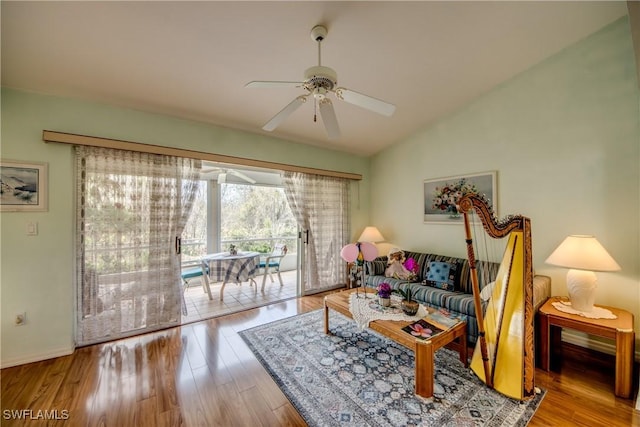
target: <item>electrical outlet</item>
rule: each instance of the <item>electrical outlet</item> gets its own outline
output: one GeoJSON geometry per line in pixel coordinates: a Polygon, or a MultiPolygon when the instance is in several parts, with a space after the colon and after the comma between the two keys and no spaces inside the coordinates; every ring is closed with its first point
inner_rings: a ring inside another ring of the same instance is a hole
{"type": "Polygon", "coordinates": [[[17,326],[21,326],[25,324],[26,322],[26,312],[21,312],[23,313],[17,313],[15,317],[15,325],[17,326]]]}

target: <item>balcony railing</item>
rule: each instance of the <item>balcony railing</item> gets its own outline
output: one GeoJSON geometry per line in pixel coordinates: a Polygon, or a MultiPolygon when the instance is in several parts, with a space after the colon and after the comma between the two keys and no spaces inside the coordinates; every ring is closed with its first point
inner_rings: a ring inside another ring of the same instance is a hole
{"type": "MultiPolygon", "coordinates": [[[[242,251],[252,251],[266,254],[270,253],[276,243],[282,243],[286,245],[288,249],[288,254],[296,254],[297,236],[279,236],[274,237],[239,239],[226,239],[220,241],[220,251],[227,251],[231,244],[235,245],[237,250],[242,251]]],[[[182,256],[183,262],[191,262],[199,260],[204,255],[206,255],[207,251],[206,242],[202,240],[182,240],[182,256]]]]}

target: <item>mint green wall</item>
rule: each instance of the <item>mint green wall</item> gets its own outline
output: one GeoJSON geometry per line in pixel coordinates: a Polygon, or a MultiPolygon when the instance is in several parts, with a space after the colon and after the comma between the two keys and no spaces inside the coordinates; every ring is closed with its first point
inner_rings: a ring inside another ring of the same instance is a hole
{"type": "Polygon", "coordinates": [[[3,367],[70,353],[73,348],[74,308],[74,168],[72,146],[42,142],[43,129],[146,143],[318,168],[360,173],[365,178],[360,182],[351,184],[353,199],[351,207],[352,234],[358,235],[369,220],[369,159],[268,137],[185,120],[75,100],[29,93],[2,88],[1,97],[1,158],[49,163],[49,210],[41,213],[0,213],[1,231],[0,277],[1,363],[3,367]],[[26,236],[26,224],[30,221],[38,221],[39,235],[26,236]],[[13,323],[15,313],[27,312],[27,325],[16,327],[13,323]]]}
{"type": "Polygon", "coordinates": [[[568,234],[594,234],[623,268],[618,273],[598,273],[599,287],[596,303],[621,307],[635,313],[636,330],[640,330],[640,278],[639,225],[640,135],[639,91],[628,19],[623,18],[507,82],[448,117],[378,154],[372,160],[372,221],[389,241],[405,248],[458,256],[465,256],[463,226],[423,224],[423,180],[493,170],[498,171],[498,214],[520,213],[532,218],[534,265],[536,272],[552,276],[554,295],[566,295],[565,277],[566,270],[545,265],[544,260],[568,234]]]}

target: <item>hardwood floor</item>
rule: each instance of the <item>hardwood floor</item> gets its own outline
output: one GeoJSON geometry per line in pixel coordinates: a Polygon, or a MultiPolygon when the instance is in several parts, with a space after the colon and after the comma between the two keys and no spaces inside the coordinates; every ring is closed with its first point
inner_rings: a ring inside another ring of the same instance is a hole
{"type": "MultiPolygon", "coordinates": [[[[78,349],[70,356],[4,369],[0,372],[2,425],[15,426],[63,425],[68,426],[260,426],[302,426],[306,424],[247,347],[237,332],[253,326],[322,307],[322,295],[290,300],[264,307],[195,323],[146,335],[78,349]],[[10,419],[19,413],[30,418],[50,416],[69,419],[50,420],[10,419]]],[[[640,426],[640,413],[633,410],[635,401],[613,397],[613,358],[566,345],[561,373],[547,373],[536,369],[536,383],[548,392],[529,426],[640,426]]]]}

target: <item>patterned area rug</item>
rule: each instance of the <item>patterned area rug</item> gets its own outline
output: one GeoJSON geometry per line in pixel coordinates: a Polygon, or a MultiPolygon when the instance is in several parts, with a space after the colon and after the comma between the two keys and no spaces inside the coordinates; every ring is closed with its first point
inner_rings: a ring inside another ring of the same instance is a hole
{"type": "Polygon", "coordinates": [[[288,398],[310,426],[526,426],[541,402],[544,391],[528,402],[520,403],[489,389],[458,361],[458,354],[447,349],[441,349],[436,354],[434,397],[427,400],[414,395],[414,359],[413,352],[370,330],[360,330],[354,321],[330,310],[330,328],[333,335],[325,335],[323,331],[323,310],[317,310],[240,332],[242,337],[288,398]]]}

